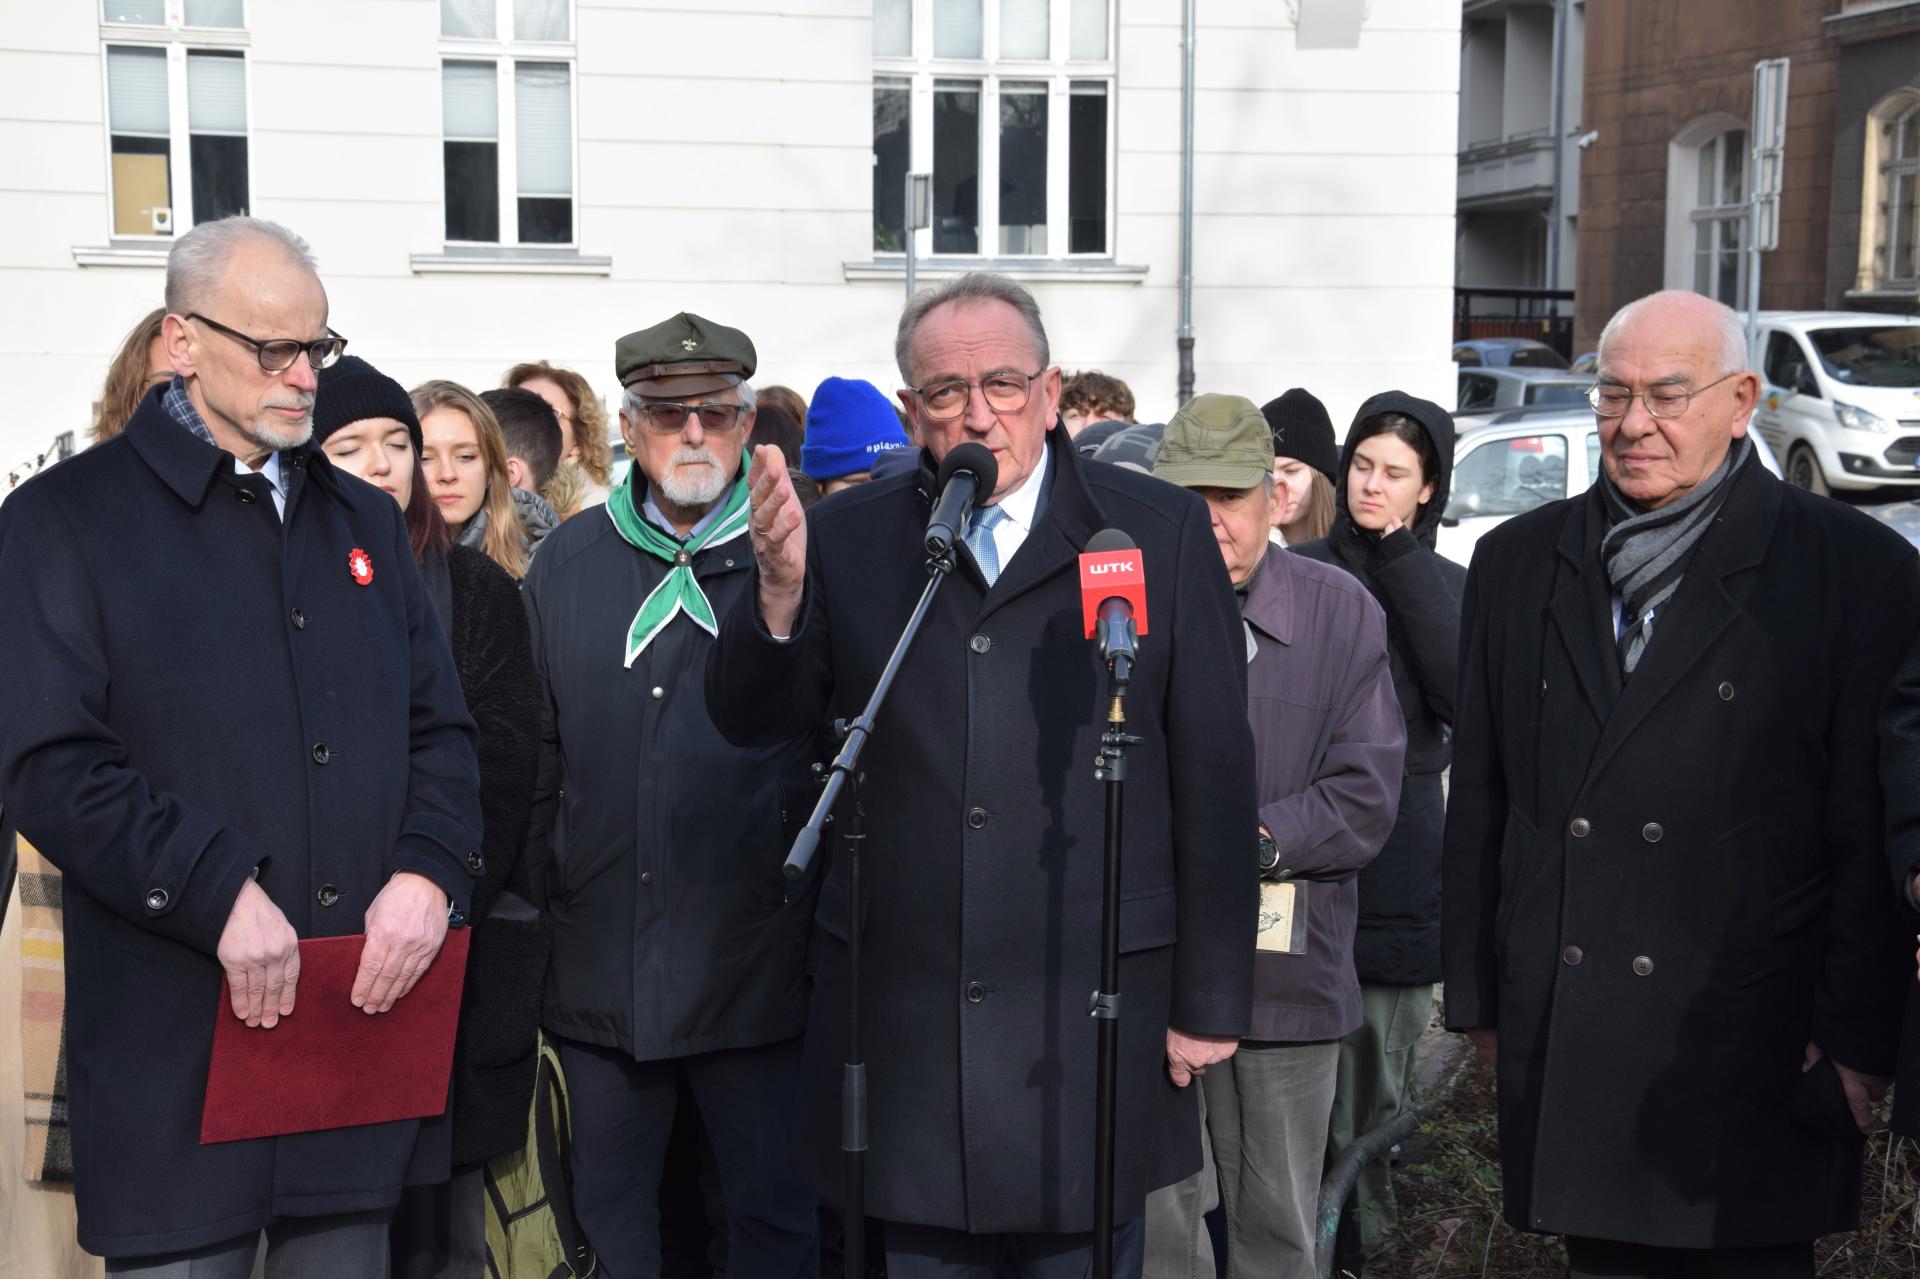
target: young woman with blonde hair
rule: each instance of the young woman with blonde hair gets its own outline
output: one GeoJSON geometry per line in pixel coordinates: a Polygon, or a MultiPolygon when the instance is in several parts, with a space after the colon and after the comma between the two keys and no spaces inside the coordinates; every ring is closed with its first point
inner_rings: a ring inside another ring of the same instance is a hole
{"type": "Polygon", "coordinates": [[[608,439],[606,412],[584,376],[574,371],[543,360],[516,364],[506,375],[502,386],[524,388],[540,396],[554,409],[562,429],[562,472],[570,461],[584,474],[577,486],[579,495],[573,509],[605,503],[611,488],[611,451],[608,439]]]}
{"type": "Polygon", "coordinates": [[[432,497],[456,544],[479,549],[516,579],[524,578],[531,556],[527,538],[517,514],[500,428],[492,413],[472,391],[450,380],[432,380],[415,387],[409,394],[423,432],[422,464],[432,497]]]}
{"type": "Polygon", "coordinates": [[[166,313],[165,307],[157,307],[144,316],[127,334],[109,367],[97,407],[95,420],[89,434],[91,443],[97,444],[120,433],[145,395],[155,387],[170,382],[173,371],[160,342],[161,325],[166,313]]]}

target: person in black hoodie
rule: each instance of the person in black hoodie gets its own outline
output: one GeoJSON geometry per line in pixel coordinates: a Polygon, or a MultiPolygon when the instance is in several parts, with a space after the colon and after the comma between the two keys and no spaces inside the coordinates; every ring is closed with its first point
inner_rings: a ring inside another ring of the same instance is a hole
{"type": "Polygon", "coordinates": [[[467,707],[476,724],[484,830],[471,902],[472,939],[464,985],[446,1123],[452,1123],[452,1182],[408,1188],[395,1213],[392,1232],[392,1274],[403,1279],[485,1272],[482,1173],[485,1161],[523,1145],[532,1095],[538,1022],[549,941],[548,926],[533,909],[522,852],[531,802],[539,720],[529,626],[517,581],[479,550],[453,544],[420,468],[421,428],[406,390],[365,361],[348,355],[320,373],[313,436],[338,469],[363,479],[400,503],[428,597],[449,642],[467,707]]]}
{"type": "MultiPolygon", "coordinates": [[[[1360,874],[1360,902],[1353,961],[1362,987],[1365,1022],[1343,1044],[1329,1139],[1329,1161],[1355,1139],[1395,1117],[1405,1100],[1412,1074],[1415,1047],[1431,1016],[1433,984],[1441,977],[1440,916],[1441,852],[1445,804],[1441,777],[1449,762],[1464,568],[1438,556],[1433,546],[1449,490],[1455,434],[1450,414],[1431,402],[1393,390],[1368,399],[1356,415],[1342,451],[1334,521],[1328,536],[1290,550],[1344,568],[1363,583],[1387,613],[1391,675],[1407,729],[1405,770],[1396,822],[1383,850],[1360,874]]],[[[1383,1158],[1369,1165],[1359,1180],[1342,1224],[1342,1265],[1359,1274],[1358,1250],[1371,1249],[1392,1212],[1390,1169],[1383,1158]]]]}

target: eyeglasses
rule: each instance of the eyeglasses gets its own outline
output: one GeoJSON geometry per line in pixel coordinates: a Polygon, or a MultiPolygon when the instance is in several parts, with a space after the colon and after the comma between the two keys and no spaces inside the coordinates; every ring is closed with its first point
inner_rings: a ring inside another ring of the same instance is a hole
{"type": "MultiPolygon", "coordinates": [[[[1739,374],[1733,372],[1694,390],[1672,385],[1657,385],[1637,394],[1653,418],[1672,419],[1685,415],[1693,398],[1739,374]]],[[[1606,418],[1622,417],[1629,412],[1636,393],[1626,386],[1616,384],[1596,383],[1589,389],[1587,397],[1597,415],[1606,418]]]]}
{"type": "Polygon", "coordinates": [[[289,369],[304,351],[311,368],[316,371],[331,366],[341,357],[347,345],[347,339],[329,329],[329,337],[311,341],[288,339],[259,340],[197,313],[188,313],[186,319],[199,322],[253,349],[260,366],[265,372],[278,373],[289,369]]]}
{"type": "Polygon", "coordinates": [[[710,433],[725,433],[736,429],[747,410],[743,405],[717,402],[708,402],[692,406],[670,401],[644,403],[642,407],[650,430],[663,435],[677,434],[683,431],[690,415],[697,415],[703,431],[710,433]]]}
{"type": "Polygon", "coordinates": [[[919,396],[925,414],[934,421],[948,421],[964,417],[974,386],[980,389],[990,410],[998,414],[1014,413],[1025,408],[1030,400],[1032,383],[1047,370],[1043,369],[1030,374],[1011,372],[993,373],[977,382],[955,379],[937,381],[924,386],[906,388],[919,396]]]}

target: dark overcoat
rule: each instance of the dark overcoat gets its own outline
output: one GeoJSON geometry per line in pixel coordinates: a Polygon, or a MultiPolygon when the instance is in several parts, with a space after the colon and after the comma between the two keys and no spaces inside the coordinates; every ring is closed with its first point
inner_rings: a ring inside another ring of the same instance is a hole
{"type": "MultiPolygon", "coordinates": [[[[684,615],[672,620],[628,667],[623,664],[628,626],[672,566],[626,543],[603,506],[564,522],[544,543],[525,584],[544,727],[529,854],[535,895],[553,919],[554,938],[543,1012],[544,1025],[559,1035],[652,1060],[771,1043],[800,1034],[806,1018],[805,952],[819,877],[791,884],[781,874],[792,828],[804,822],[814,748],[802,731],[744,749],[725,740],[709,715],[703,690],[711,635],[684,615]]],[[[752,541],[744,534],[693,554],[690,567],[718,616],[752,591],[752,541]]]]}
{"type": "Polygon", "coordinates": [[[1862,1173],[1858,1140],[1828,1134],[1839,1082],[1830,1071],[1801,1073],[1809,1041],[1857,1071],[1890,1074],[1911,953],[1903,955],[1883,855],[1875,721],[1893,672],[1920,630],[1920,560],[1895,532],[1839,504],[1784,486],[1750,458],[1695,552],[1636,672],[1621,685],[1609,589],[1597,559],[1605,519],[1598,490],[1512,519],[1480,543],[1469,576],[1445,861],[1444,936],[1448,1025],[1497,1027],[1499,1116],[1507,1217],[1519,1228],[1689,1248],[1777,1245],[1855,1226],[1862,1173]]]}
{"type": "MultiPolygon", "coordinates": [[[[1086,1231],[1092,1220],[1095,1029],[1086,1005],[1097,985],[1103,866],[1103,785],[1094,778],[1107,676],[1082,623],[1076,556],[1100,528],[1127,531],[1143,552],[1150,624],[1128,699],[1128,728],[1143,740],[1131,750],[1125,796],[1116,1219],[1137,1215],[1147,1192],[1199,1167],[1196,1091],[1174,1089],[1164,1067],[1166,1026],[1197,1034],[1240,1035],[1248,1029],[1257,893],[1257,821],[1241,620],[1200,498],[1139,474],[1082,459],[1052,430],[1045,508],[990,590],[967,555],[940,592],[863,755],[868,823],[862,1012],[871,1098],[866,1208],[877,1217],[982,1233],[1086,1231]]],[[[748,597],[725,618],[708,670],[708,699],[720,728],[738,742],[775,740],[861,709],[927,580],[922,544],[934,474],[926,457],[919,468],[828,499],[810,512],[806,598],[792,643],[775,643],[748,597]]],[[[804,1084],[823,1194],[840,1196],[839,1102],[846,1010],[845,944],[850,907],[841,859],[823,887],[815,935],[816,992],[807,1037],[804,1084]]]]}
{"type": "Polygon", "coordinates": [[[394,1204],[405,1181],[444,1179],[448,1156],[444,1126],[407,1122],[201,1146],[200,1123],[215,1018],[231,1015],[216,947],[242,882],[252,873],[302,938],[360,933],[366,908],[392,874],[406,869],[434,879],[462,911],[483,858],[473,733],[446,641],[423,590],[398,506],[378,490],[338,472],[313,445],[282,456],[288,495],[283,523],[260,476],[236,477],[232,458],[171,420],[154,391],[123,434],[27,483],[0,508],[0,636],[9,672],[0,682],[0,791],[21,832],[64,872],[68,1057],[80,1244],[104,1256],[136,1256],[184,1250],[257,1230],[272,1216],[324,1215],[394,1204]],[[372,561],[372,581],[357,585],[348,556],[358,548],[372,561]]]}

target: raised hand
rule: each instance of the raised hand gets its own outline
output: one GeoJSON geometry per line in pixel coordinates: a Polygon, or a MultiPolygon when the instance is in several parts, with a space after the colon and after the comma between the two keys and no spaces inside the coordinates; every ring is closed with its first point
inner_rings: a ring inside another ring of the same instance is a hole
{"type": "Polygon", "coordinates": [[[783,453],[773,445],[755,446],[749,472],[750,534],[758,566],[758,593],[762,619],[774,635],[791,635],[803,595],[806,556],[806,526],[804,510],[793,485],[783,453]]]}

